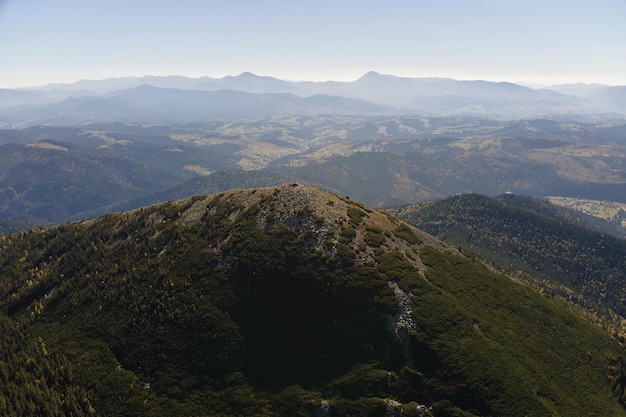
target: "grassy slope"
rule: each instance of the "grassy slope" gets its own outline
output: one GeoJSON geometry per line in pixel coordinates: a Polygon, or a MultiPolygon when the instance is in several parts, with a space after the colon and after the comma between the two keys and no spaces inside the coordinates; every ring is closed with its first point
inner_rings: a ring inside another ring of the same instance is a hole
{"type": "Polygon", "coordinates": [[[497,199],[479,195],[464,195],[440,200],[422,205],[402,207],[391,211],[400,217],[442,239],[464,247],[493,263],[497,267],[515,274],[523,279],[545,288],[548,293],[555,294],[583,307],[601,318],[604,324],[611,326],[616,335],[623,336],[624,298],[624,267],[626,263],[626,242],[622,239],[586,229],[573,224],[578,219],[563,216],[555,210],[551,211],[531,200],[513,196],[504,196],[497,199]]]}
{"type": "Polygon", "coordinates": [[[512,284],[504,277],[488,272],[480,262],[460,258],[434,250],[426,249],[420,252],[423,260],[430,267],[426,275],[431,285],[424,284],[420,290],[416,310],[421,328],[428,334],[433,333],[433,345],[439,346],[441,361],[446,363],[444,381],[461,381],[458,403],[476,398],[487,398],[488,407],[477,410],[479,415],[609,415],[622,413],[616,406],[600,412],[595,405],[609,400],[608,393],[598,393],[596,399],[581,399],[606,383],[606,353],[616,348],[616,343],[602,331],[577,317],[561,305],[536,295],[530,288],[512,284]],[[490,364],[485,367],[478,364],[490,364]]]}

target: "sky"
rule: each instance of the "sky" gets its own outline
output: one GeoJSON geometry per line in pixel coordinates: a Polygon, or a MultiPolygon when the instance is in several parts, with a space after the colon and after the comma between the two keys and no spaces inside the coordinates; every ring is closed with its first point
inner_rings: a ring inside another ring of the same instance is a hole
{"type": "Polygon", "coordinates": [[[626,0],[291,0],[0,0],[0,88],[14,88],[113,77],[152,75],[183,75],[191,77],[237,75],[245,71],[290,80],[354,80],[370,71],[406,77],[448,77],[458,79],[520,82],[532,85],[547,85],[579,82],[626,86],[626,0]]]}

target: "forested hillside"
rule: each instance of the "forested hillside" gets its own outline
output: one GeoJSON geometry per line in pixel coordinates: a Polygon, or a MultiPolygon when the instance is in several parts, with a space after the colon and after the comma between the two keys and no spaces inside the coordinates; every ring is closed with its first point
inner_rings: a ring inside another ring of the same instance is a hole
{"type": "Polygon", "coordinates": [[[560,304],[487,268],[483,263],[386,214],[347,199],[303,185],[291,184],[278,187],[230,192],[175,201],[87,221],[0,237],[0,323],[3,327],[0,351],[0,414],[10,416],[172,416],[386,416],[390,415],[481,416],[626,415],[620,404],[623,387],[621,346],[600,328],[585,321],[560,304]]]}
{"type": "Polygon", "coordinates": [[[0,130],[0,146],[0,220],[24,220],[42,223],[57,223],[80,218],[88,218],[95,212],[98,216],[108,211],[110,206],[149,193],[157,192],[178,184],[198,175],[196,170],[203,172],[233,167],[218,149],[205,149],[191,148],[182,144],[174,147],[167,136],[163,137],[149,129],[141,133],[125,132],[120,139],[117,132],[99,132],[76,128],[52,128],[40,127],[14,131],[0,130]]]}
{"type": "Polygon", "coordinates": [[[389,210],[395,215],[443,240],[459,245],[524,280],[544,289],[547,294],[557,296],[583,308],[594,315],[617,336],[623,341],[626,326],[626,240],[581,227],[581,217],[575,213],[566,211],[531,198],[511,195],[505,195],[495,198],[474,194],[470,194],[389,210]]]}

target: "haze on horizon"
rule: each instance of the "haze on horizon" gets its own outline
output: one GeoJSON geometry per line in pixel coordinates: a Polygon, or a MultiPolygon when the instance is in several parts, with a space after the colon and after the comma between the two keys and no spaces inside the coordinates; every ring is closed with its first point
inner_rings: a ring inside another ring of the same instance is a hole
{"type": "Polygon", "coordinates": [[[626,86],[626,0],[604,0],[600,2],[552,0],[461,0],[437,2],[400,0],[384,3],[367,0],[296,2],[239,0],[230,2],[187,0],[175,2],[160,0],[112,1],[58,0],[54,2],[34,0],[0,0],[0,88],[13,88],[114,77],[152,75],[182,75],[191,77],[236,75],[246,71],[291,80],[322,81],[351,81],[370,71],[409,77],[443,77],[518,82],[541,85],[583,82],[626,86]]]}

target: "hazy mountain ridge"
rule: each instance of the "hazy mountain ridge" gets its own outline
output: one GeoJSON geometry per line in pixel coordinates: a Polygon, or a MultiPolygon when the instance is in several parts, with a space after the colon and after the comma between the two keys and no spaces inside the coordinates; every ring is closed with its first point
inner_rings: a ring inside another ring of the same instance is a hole
{"type": "Polygon", "coordinates": [[[3,356],[0,390],[2,413],[27,416],[45,413],[61,415],[69,408],[74,415],[197,416],[305,416],[324,415],[516,416],[584,413],[591,416],[626,415],[618,402],[621,385],[620,346],[603,331],[581,319],[553,300],[548,300],[421,231],[359,203],[313,188],[293,183],[271,188],[242,190],[166,203],[80,223],[68,224],[0,238],[0,261],[6,274],[0,284],[0,323],[3,327],[3,356]],[[16,339],[29,348],[18,355],[12,350],[16,339]]]}
{"type": "Polygon", "coordinates": [[[387,107],[347,98],[317,95],[303,98],[290,93],[251,93],[243,91],[227,90],[209,91],[169,89],[145,85],[141,85],[100,95],[87,95],[76,97],[69,97],[57,102],[44,104],[39,106],[8,108],[0,118],[0,122],[8,125],[12,124],[11,120],[21,120],[16,124],[25,125],[81,125],[91,123],[133,122],[170,124],[199,122],[223,119],[239,119],[271,116],[278,114],[312,115],[321,114],[354,115],[379,114],[390,114],[395,112],[387,107]]]}
{"type": "MultiPolygon", "coordinates": [[[[295,82],[247,73],[218,79],[206,77],[196,79],[178,76],[164,77],[151,76],[98,80],[85,80],[72,84],[57,84],[44,87],[38,90],[0,91],[4,113],[0,121],[4,126],[25,126],[37,124],[68,124],[75,123],[128,121],[150,123],[166,121],[172,123],[203,121],[225,117],[252,117],[271,114],[327,114],[360,115],[402,114],[415,115],[459,115],[508,119],[539,117],[623,119],[626,115],[622,87],[609,87],[588,97],[584,95],[577,97],[545,89],[534,89],[507,82],[463,81],[444,78],[407,78],[370,72],[355,81],[295,82]],[[162,97],[160,102],[150,103],[150,97],[157,93],[162,97]],[[158,111],[147,111],[140,105],[148,102],[158,111]],[[119,96],[127,96],[133,91],[133,100],[118,100],[119,96]],[[319,96],[316,101],[306,100],[313,96],[319,96]]],[[[579,91],[569,88],[569,93],[579,91]]]]}

